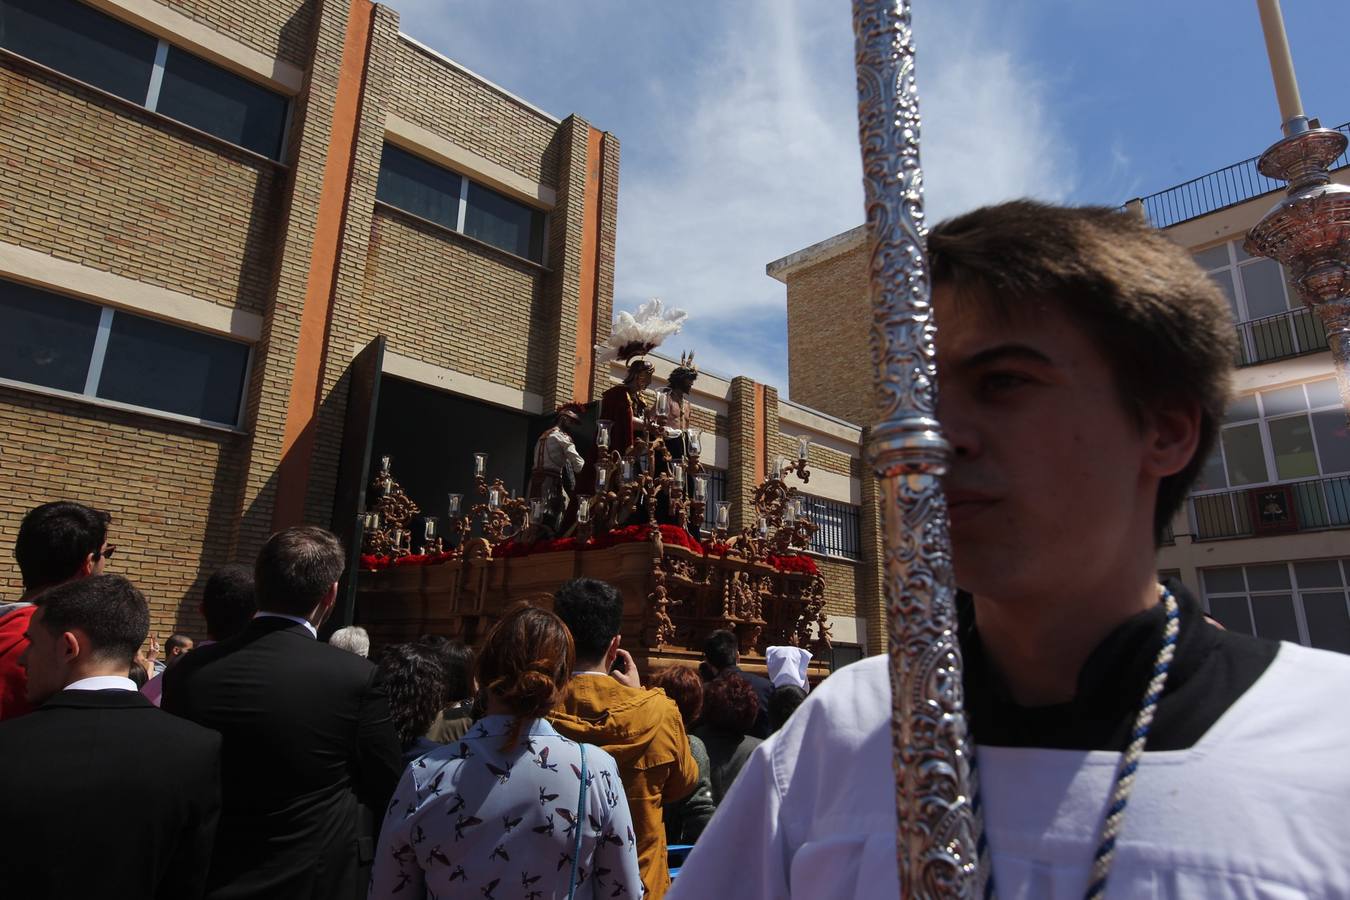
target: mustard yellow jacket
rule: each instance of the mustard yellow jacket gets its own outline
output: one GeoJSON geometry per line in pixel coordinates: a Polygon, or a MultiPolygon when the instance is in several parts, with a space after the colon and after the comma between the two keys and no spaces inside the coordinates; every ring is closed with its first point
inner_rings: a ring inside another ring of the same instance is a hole
{"type": "Polygon", "coordinates": [[[607,676],[587,674],[575,676],[549,718],[556,729],[570,739],[601,747],[615,759],[626,793],[636,838],[641,876],[649,900],[660,900],[670,887],[662,806],[690,795],[698,781],[698,772],[677,706],[659,689],[632,689],[607,676]]]}

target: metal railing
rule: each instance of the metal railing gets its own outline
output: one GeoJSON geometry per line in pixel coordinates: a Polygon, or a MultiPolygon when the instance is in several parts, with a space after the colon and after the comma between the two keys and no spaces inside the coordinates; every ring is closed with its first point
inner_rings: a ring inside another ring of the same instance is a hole
{"type": "MultiPolygon", "coordinates": [[[[1345,528],[1350,527],[1350,475],[1341,475],[1290,483],[1286,485],[1292,491],[1296,528],[1298,532],[1345,528]]],[[[1246,489],[1194,496],[1190,500],[1196,541],[1229,539],[1253,536],[1257,533],[1252,521],[1251,494],[1270,489],[1270,484],[1246,489]]]]}
{"type": "Polygon", "coordinates": [[[1171,546],[1175,545],[1175,536],[1172,524],[1169,521],[1163,528],[1160,538],[1160,545],[1165,546],[1171,546]]]}
{"type": "Polygon", "coordinates": [[[1326,329],[1320,318],[1308,307],[1300,307],[1289,311],[1236,324],[1239,346],[1235,365],[1242,367],[1328,350],[1326,329]]]}
{"type": "Polygon", "coordinates": [[[809,516],[818,529],[812,539],[810,549],[816,553],[860,559],[859,530],[859,508],[855,506],[806,495],[809,505],[809,516]]]}
{"type": "MultiPolygon", "coordinates": [[[[1161,229],[1244,202],[1258,196],[1285,188],[1284,182],[1265,177],[1256,170],[1257,156],[1243,161],[1142,198],[1149,222],[1155,227],[1161,229]]],[[[1350,165],[1350,157],[1344,154],[1329,166],[1333,170],[1350,165]]],[[[1335,126],[1335,130],[1350,133],[1350,122],[1335,126]]]]}

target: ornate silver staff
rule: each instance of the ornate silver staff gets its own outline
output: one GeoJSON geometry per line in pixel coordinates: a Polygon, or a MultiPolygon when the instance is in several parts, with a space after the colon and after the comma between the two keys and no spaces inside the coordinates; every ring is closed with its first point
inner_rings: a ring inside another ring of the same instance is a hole
{"type": "Polygon", "coordinates": [[[874,315],[871,344],[883,417],[872,435],[871,462],[881,480],[885,520],[885,560],[897,821],[897,857],[902,894],[907,897],[975,897],[986,882],[976,845],[980,834],[970,745],[965,721],[946,502],[939,479],[945,473],[950,452],[936,419],[936,364],[930,282],[925,251],[919,140],[920,127],[909,0],[853,0],[861,149],[870,247],[870,276],[874,315]]]}

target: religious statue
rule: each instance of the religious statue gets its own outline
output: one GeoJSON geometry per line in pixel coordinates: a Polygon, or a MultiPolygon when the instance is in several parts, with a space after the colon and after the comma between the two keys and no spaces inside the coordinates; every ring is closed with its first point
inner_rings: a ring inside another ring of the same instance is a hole
{"type": "Polygon", "coordinates": [[[535,445],[532,470],[527,495],[529,499],[543,499],[545,512],[544,520],[535,524],[545,533],[555,535],[562,533],[565,515],[571,499],[576,493],[577,478],[586,462],[576,448],[575,437],[581,427],[584,405],[572,403],[561,406],[557,412],[555,424],[541,435],[535,445]]]}
{"type": "MultiPolygon", "coordinates": [[[[669,459],[657,458],[657,472],[670,471],[673,464],[682,464],[686,482],[689,477],[687,466],[689,454],[690,406],[687,398],[698,375],[692,352],[681,356],[680,364],[669,375],[666,386],[658,390],[654,410],[656,421],[669,459]]],[[[677,524],[679,517],[671,511],[670,498],[664,491],[657,501],[656,513],[658,521],[667,524],[677,524]]],[[[682,492],[688,490],[688,483],[678,486],[682,492]]]]}
{"type": "Polygon", "coordinates": [[[624,381],[607,389],[602,395],[600,409],[600,419],[611,421],[610,446],[625,456],[642,435],[646,427],[647,407],[643,392],[650,384],[655,367],[644,359],[634,359],[629,362],[627,375],[624,381]]]}

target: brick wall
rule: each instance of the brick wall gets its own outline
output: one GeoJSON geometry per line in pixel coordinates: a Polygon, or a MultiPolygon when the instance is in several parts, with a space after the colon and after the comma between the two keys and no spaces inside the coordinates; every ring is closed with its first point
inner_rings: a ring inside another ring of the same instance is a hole
{"type": "Polygon", "coordinates": [[[545,314],[541,270],[383,207],[375,213],[364,289],[356,315],[391,338],[391,349],[417,359],[519,389],[541,393],[558,354],[545,314]]]}
{"type": "Polygon", "coordinates": [[[865,247],[861,247],[790,275],[787,286],[789,375],[792,398],[799,403],[860,425],[871,425],[877,420],[876,401],[873,390],[874,373],[870,353],[871,315],[865,247]]]}
{"type": "Polygon", "coordinates": [[[390,99],[390,111],[475,153],[539,183],[556,187],[559,179],[559,126],[548,118],[507,97],[405,40],[399,40],[392,50],[393,79],[398,88],[390,99]]]}
{"type": "Polygon", "coordinates": [[[732,503],[731,530],[738,530],[750,522],[751,504],[756,483],[755,421],[757,414],[754,380],[744,376],[736,376],[731,382],[728,419],[729,461],[726,482],[726,499],[732,503]]]}
{"type": "MultiPolygon", "coordinates": [[[[263,53],[300,66],[307,65],[313,16],[321,0],[271,0],[243,3],[236,0],[156,0],[263,53]]],[[[330,0],[330,4],[341,1],[330,0]]]]}
{"type": "Polygon", "coordinates": [[[22,593],[22,581],[11,553],[23,514],[36,505],[53,500],[73,499],[113,514],[109,540],[119,548],[105,570],[127,576],[145,593],[152,609],[152,632],[163,636],[180,629],[200,638],[206,635],[196,608],[204,581],[217,567],[233,561],[229,545],[230,523],[242,459],[240,435],[0,387],[0,427],[7,436],[0,460],[0,541],[4,597],[13,600],[22,593]]]}
{"type": "Polygon", "coordinates": [[[859,607],[857,593],[857,564],[850,562],[814,555],[825,582],[825,612],[830,615],[850,617],[868,615],[865,611],[859,607]]]}
{"type": "Polygon", "coordinates": [[[273,225],[285,171],[274,165],[192,133],[157,116],[15,61],[3,58],[0,69],[0,240],[258,314],[265,309],[274,239],[273,225]]]}

